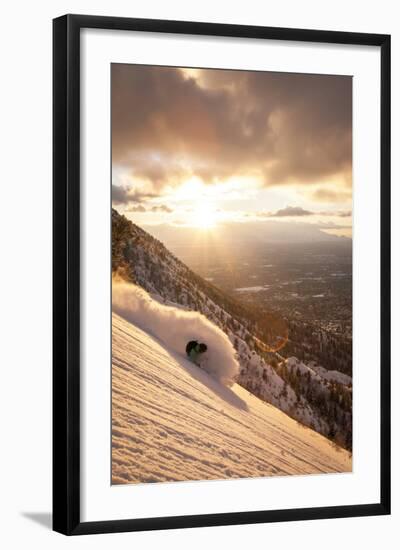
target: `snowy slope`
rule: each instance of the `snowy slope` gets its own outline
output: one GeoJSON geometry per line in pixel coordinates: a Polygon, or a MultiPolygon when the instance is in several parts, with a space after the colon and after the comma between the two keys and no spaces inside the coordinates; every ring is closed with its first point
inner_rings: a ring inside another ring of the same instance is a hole
{"type": "Polygon", "coordinates": [[[229,389],[176,353],[169,350],[154,338],[114,313],[113,317],[112,430],[112,479],[114,484],[124,483],[227,478],[351,471],[351,455],[317,433],[301,425],[274,407],[258,399],[236,384],[229,389]]]}

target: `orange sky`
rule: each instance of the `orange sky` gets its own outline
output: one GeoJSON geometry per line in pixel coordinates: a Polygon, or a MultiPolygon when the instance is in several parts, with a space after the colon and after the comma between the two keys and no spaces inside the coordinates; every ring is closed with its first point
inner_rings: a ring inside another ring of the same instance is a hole
{"type": "Polygon", "coordinates": [[[225,70],[193,69],[112,64],[112,131],[113,205],[139,224],[173,224],[209,228],[232,222],[262,222],[268,220],[312,223],[325,226],[329,232],[351,233],[352,187],[352,78],[347,76],[313,75],[225,70]]]}

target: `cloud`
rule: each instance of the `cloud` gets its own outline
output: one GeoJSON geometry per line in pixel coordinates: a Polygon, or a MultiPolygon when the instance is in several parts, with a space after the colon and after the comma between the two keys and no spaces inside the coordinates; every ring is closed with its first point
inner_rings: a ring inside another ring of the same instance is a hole
{"type": "Polygon", "coordinates": [[[327,216],[339,217],[343,218],[348,217],[352,217],[352,211],[350,210],[341,210],[339,211],[326,211],[318,212],[318,215],[327,216]]]}
{"type": "Polygon", "coordinates": [[[112,201],[113,205],[118,205],[134,203],[140,203],[146,200],[155,196],[154,193],[148,192],[140,192],[135,190],[131,187],[124,186],[120,186],[112,184],[112,201]]]}
{"type": "Polygon", "coordinates": [[[152,213],[153,212],[157,212],[172,213],[173,211],[173,209],[165,205],[156,205],[151,208],[152,213]]]}
{"type": "Polygon", "coordinates": [[[318,188],[312,191],[310,195],[311,199],[318,202],[328,202],[326,203],[335,202],[343,202],[351,200],[352,194],[351,189],[347,189],[340,187],[335,188],[329,187],[331,188],[318,188]]]}
{"type": "Polygon", "coordinates": [[[134,204],[125,208],[125,212],[138,212],[140,213],[153,212],[172,213],[173,211],[174,210],[166,205],[155,205],[150,207],[146,207],[141,204],[134,204]]]}
{"type": "Polygon", "coordinates": [[[279,210],[274,213],[270,213],[270,217],[278,217],[309,216],[315,214],[312,212],[304,209],[300,207],[295,207],[287,206],[286,208],[282,209],[279,210]]]}
{"type": "Polygon", "coordinates": [[[139,204],[140,205],[132,206],[131,206],[125,209],[125,212],[147,212],[147,210],[144,206],[139,204]]]}
{"type": "Polygon", "coordinates": [[[289,184],[315,185],[340,178],[351,185],[352,147],[352,78],[346,76],[218,70],[196,70],[194,78],[177,68],[117,64],[112,64],[112,147],[113,163],[122,166],[150,186],[154,193],[160,193],[167,185],[176,186],[195,175],[208,184],[234,177],[257,177],[265,186],[289,184]]]}
{"type": "MultiPolygon", "coordinates": [[[[259,217],[273,218],[288,217],[320,216],[339,217],[351,217],[352,215],[351,210],[327,211],[316,211],[306,210],[301,207],[286,206],[285,208],[272,212],[263,211],[255,213],[259,217]]],[[[251,216],[251,212],[249,215],[251,216]]]]}

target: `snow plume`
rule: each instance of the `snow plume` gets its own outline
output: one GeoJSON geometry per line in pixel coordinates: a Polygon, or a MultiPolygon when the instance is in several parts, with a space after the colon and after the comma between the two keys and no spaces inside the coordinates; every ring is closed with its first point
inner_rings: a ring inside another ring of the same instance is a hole
{"type": "Polygon", "coordinates": [[[176,307],[163,305],[152,299],[150,295],[141,288],[130,283],[114,280],[112,293],[113,311],[138,327],[162,341],[169,350],[185,356],[186,345],[191,339],[206,343],[208,349],[206,353],[201,356],[201,367],[224,385],[231,386],[239,372],[239,365],[235,355],[235,350],[226,334],[203,315],[194,311],[185,311],[176,307]]]}

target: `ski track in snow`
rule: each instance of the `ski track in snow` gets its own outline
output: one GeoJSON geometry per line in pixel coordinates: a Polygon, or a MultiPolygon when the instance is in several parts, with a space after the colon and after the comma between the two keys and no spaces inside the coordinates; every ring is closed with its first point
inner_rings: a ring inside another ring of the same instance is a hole
{"type": "Polygon", "coordinates": [[[224,386],[180,355],[167,349],[157,340],[132,324],[113,313],[112,406],[112,483],[116,484],[189,480],[200,480],[310,474],[352,471],[351,455],[319,434],[301,425],[274,407],[260,400],[236,384],[230,388],[224,386]]]}

